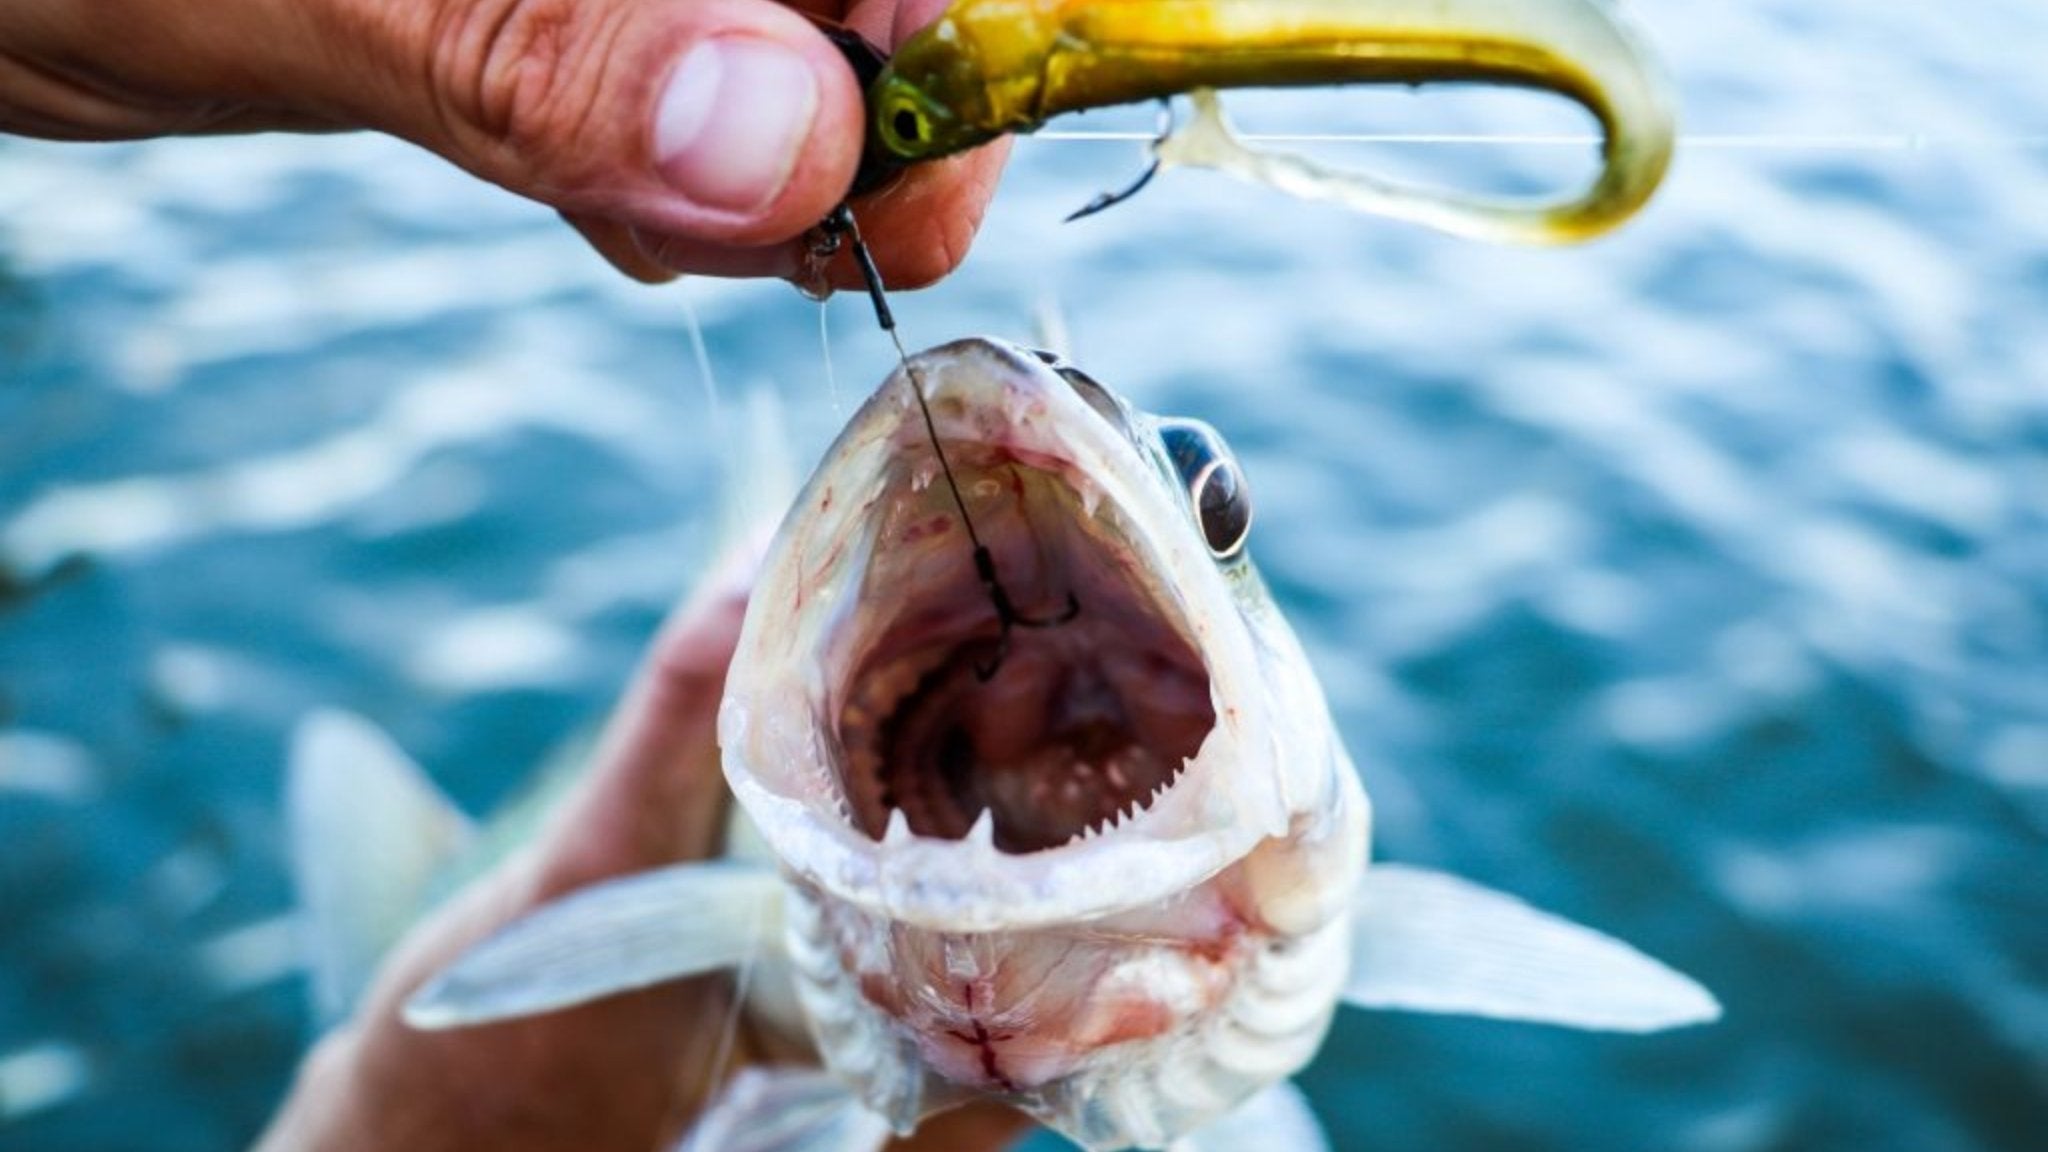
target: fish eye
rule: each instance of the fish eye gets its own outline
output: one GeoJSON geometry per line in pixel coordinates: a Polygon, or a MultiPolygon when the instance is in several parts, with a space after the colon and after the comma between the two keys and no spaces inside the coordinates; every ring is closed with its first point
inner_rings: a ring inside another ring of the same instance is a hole
{"type": "Polygon", "coordinates": [[[1234,457],[1216,430],[1199,420],[1162,420],[1160,433],[1169,456],[1184,485],[1193,512],[1212,556],[1219,560],[1234,559],[1244,551],[1252,520],[1252,505],[1248,485],[1234,457]]]}

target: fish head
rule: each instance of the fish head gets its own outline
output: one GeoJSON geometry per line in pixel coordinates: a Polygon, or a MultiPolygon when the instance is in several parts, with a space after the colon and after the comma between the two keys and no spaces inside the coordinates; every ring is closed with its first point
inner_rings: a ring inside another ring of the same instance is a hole
{"type": "MultiPolygon", "coordinates": [[[[1249,558],[1250,493],[1227,445],[1204,424],[1149,416],[1057,358],[994,340],[968,338],[912,356],[874,394],[827,453],[769,549],[728,678],[720,730],[726,773],[738,799],[788,873],[835,899],[900,924],[952,933],[1028,930],[1160,906],[1330,813],[1334,794],[1353,778],[1313,672],[1249,558]],[[1005,629],[996,597],[1005,597],[1023,623],[1005,629]]],[[[1321,919],[1335,897],[1278,890],[1266,894],[1277,919],[1321,919]]]]}
{"type": "Polygon", "coordinates": [[[787,945],[820,1055],[901,1131],[967,1093],[1002,1097],[1087,1147],[1161,1146],[1302,1066],[1322,1041],[1344,972],[1350,899],[1365,865],[1368,809],[1313,672],[1250,560],[1251,493],[1230,450],[1206,424],[1147,415],[1057,357],[993,340],[971,338],[908,357],[848,424],[792,507],[762,565],[728,675],[719,731],[727,781],[792,884],[787,945]]]}

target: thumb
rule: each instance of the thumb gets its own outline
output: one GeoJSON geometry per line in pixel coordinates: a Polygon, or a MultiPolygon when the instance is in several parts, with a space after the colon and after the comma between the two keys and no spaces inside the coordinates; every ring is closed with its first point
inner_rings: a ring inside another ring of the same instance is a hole
{"type": "MultiPolygon", "coordinates": [[[[441,154],[480,176],[577,217],[737,247],[790,240],[821,219],[847,191],[862,142],[862,99],[851,70],[834,46],[803,17],[771,0],[433,0],[425,17],[403,16],[416,65],[410,82],[359,84],[348,70],[335,80],[341,101],[364,100],[363,119],[441,154]]],[[[397,0],[334,0],[343,4],[389,10],[397,0]]]]}

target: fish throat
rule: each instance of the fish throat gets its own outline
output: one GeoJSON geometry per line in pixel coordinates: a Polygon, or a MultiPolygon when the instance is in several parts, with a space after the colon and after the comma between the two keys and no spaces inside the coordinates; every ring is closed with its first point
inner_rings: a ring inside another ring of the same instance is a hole
{"type": "Polygon", "coordinates": [[[953,438],[943,444],[961,498],[917,475],[891,484],[859,600],[882,609],[861,615],[838,720],[842,790],[854,825],[876,841],[885,839],[895,812],[918,837],[964,839],[985,812],[997,850],[1030,853],[1117,829],[1170,790],[1215,723],[1208,673],[1180,618],[1139,558],[1119,511],[1070,472],[1069,465],[992,443],[953,438]],[[1008,628],[986,585],[962,513],[967,512],[1016,609],[1026,619],[1060,619],[1055,627],[1008,628]],[[1067,617],[1062,606],[1075,600],[1087,610],[1067,617]]]}

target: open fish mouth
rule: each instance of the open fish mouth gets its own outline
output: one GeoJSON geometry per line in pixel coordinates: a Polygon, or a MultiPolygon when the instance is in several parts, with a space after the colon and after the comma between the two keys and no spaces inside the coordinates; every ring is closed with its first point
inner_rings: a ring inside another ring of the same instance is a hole
{"type": "MultiPolygon", "coordinates": [[[[1151,807],[1177,780],[1215,725],[1210,676],[1179,608],[1141,563],[1134,524],[1071,460],[1019,445],[1006,434],[1012,424],[982,422],[980,435],[961,435],[974,421],[946,420],[941,441],[975,529],[1023,622],[1007,630],[977,567],[975,549],[944,479],[918,472],[888,501],[870,552],[859,600],[874,607],[856,622],[837,719],[839,783],[853,825],[873,840],[888,841],[895,822],[917,837],[962,840],[985,818],[998,851],[1033,853],[1113,830],[1151,807]]],[[[1070,377],[1077,392],[1096,386],[1070,377]]]]}
{"type": "Polygon", "coordinates": [[[829,450],[767,552],[727,683],[720,728],[727,780],[753,823],[793,876],[894,921],[961,932],[1024,928],[1150,905],[1214,874],[1289,828],[1290,725],[1274,709],[1297,695],[1296,676],[1271,676],[1232,582],[1210,549],[1157,425],[1076,370],[1001,341],[967,339],[919,353],[879,388],[829,450]],[[934,430],[959,492],[958,503],[932,442],[934,430]],[[977,539],[1003,593],[984,581],[977,539]],[[912,381],[922,384],[932,419],[928,429],[912,381]]]}

